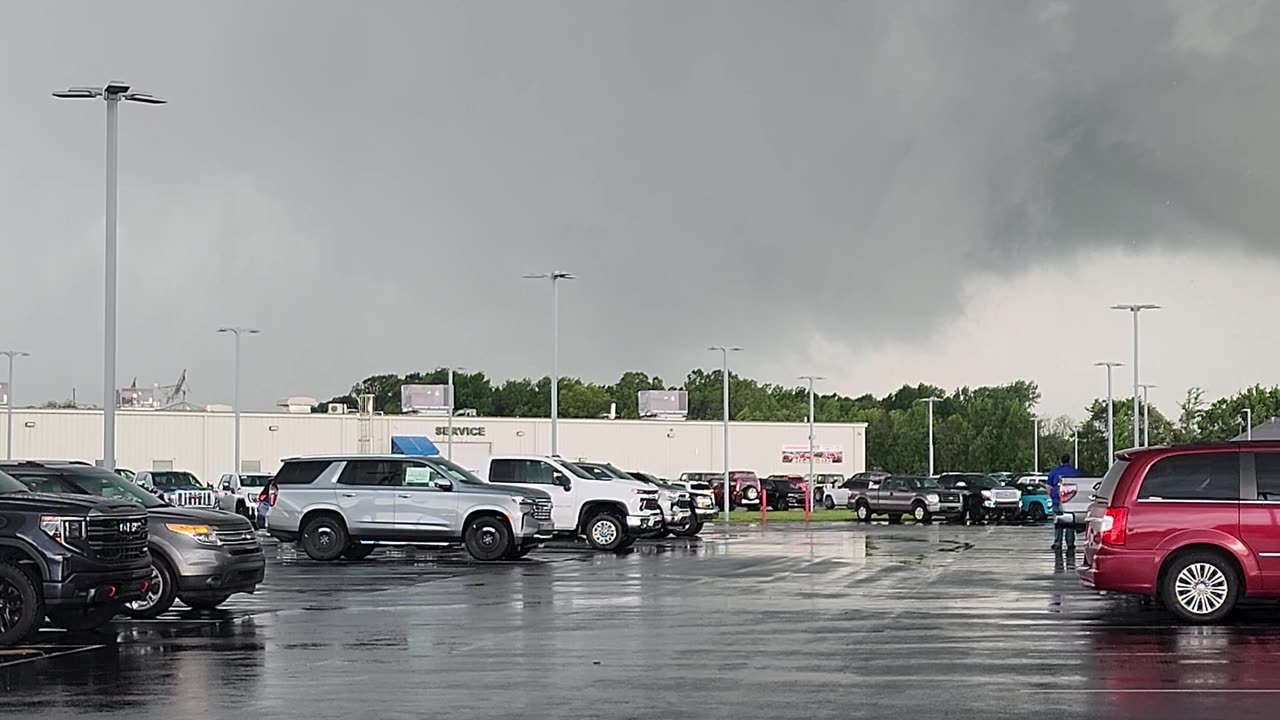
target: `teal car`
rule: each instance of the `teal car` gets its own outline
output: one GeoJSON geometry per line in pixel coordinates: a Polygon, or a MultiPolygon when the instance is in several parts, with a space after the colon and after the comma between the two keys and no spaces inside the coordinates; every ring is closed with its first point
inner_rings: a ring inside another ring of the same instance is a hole
{"type": "Polygon", "coordinates": [[[1042,522],[1053,514],[1052,502],[1049,488],[1046,483],[1048,478],[1044,475],[1025,475],[1008,482],[1009,485],[1021,491],[1021,500],[1020,513],[1022,517],[1033,522],[1042,522]]]}

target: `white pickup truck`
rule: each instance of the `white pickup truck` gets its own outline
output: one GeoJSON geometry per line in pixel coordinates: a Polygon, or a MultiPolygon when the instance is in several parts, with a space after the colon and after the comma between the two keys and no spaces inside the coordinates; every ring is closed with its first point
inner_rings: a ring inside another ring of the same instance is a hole
{"type": "Polygon", "coordinates": [[[1078,531],[1085,529],[1087,512],[1102,481],[1102,478],[1071,477],[1062,479],[1060,487],[1061,503],[1061,512],[1055,516],[1055,524],[1073,527],[1078,531]]]}
{"type": "Polygon", "coordinates": [[[600,479],[562,458],[533,455],[490,456],[477,473],[488,482],[509,485],[533,486],[550,494],[552,501],[552,520],[556,534],[585,538],[594,549],[608,551],[619,550],[630,546],[640,536],[660,532],[663,528],[663,518],[656,489],[639,481],[619,479],[600,479]]]}

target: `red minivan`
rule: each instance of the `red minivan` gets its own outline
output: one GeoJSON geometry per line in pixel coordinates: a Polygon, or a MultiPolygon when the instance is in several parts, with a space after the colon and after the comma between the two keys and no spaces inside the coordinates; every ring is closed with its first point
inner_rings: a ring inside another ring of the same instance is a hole
{"type": "Polygon", "coordinates": [[[1172,612],[1187,622],[1213,623],[1228,615],[1241,597],[1280,597],[1280,441],[1257,441],[1135,449],[1122,452],[1102,482],[1088,511],[1084,565],[1078,572],[1084,585],[1097,590],[1155,596],[1172,612]]]}

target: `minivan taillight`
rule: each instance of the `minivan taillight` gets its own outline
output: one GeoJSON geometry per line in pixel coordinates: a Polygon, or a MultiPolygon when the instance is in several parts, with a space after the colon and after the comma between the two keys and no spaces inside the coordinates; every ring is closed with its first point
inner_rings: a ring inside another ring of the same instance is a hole
{"type": "Polygon", "coordinates": [[[1127,508],[1120,507],[1106,508],[1105,514],[1101,521],[1100,539],[1103,544],[1121,546],[1125,544],[1126,534],[1127,508]]]}

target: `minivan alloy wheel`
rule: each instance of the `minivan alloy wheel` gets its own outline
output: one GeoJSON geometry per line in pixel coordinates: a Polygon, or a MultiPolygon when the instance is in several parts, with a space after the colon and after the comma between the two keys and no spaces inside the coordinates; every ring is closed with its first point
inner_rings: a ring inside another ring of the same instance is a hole
{"type": "Polygon", "coordinates": [[[1177,602],[1190,613],[1201,615],[1207,615],[1221,608],[1228,595],[1228,580],[1220,569],[1209,563],[1194,563],[1183,569],[1176,578],[1174,588],[1177,602]]]}

